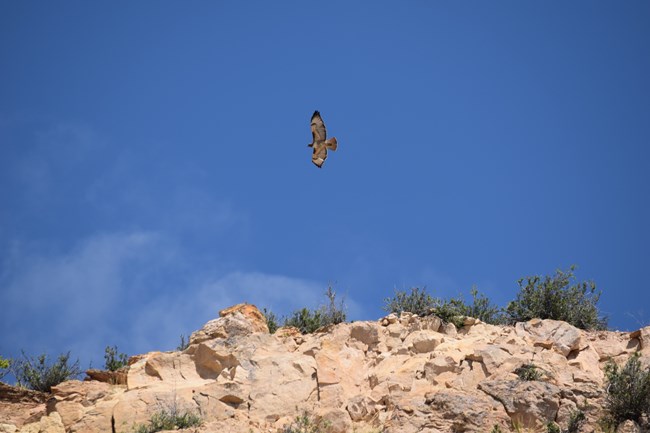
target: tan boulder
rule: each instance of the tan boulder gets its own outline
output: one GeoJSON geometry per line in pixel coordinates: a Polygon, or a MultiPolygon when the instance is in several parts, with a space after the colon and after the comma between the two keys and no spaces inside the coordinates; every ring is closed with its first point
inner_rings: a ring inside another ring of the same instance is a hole
{"type": "Polygon", "coordinates": [[[593,331],[586,334],[586,342],[598,353],[600,361],[604,361],[621,356],[626,356],[640,348],[640,332],[627,333],[611,331],[593,331]]]}
{"type": "Polygon", "coordinates": [[[264,314],[254,305],[245,303],[241,303],[224,309],[219,312],[220,317],[225,317],[239,313],[250,320],[254,325],[258,332],[268,332],[268,328],[264,314]]]}
{"type": "Polygon", "coordinates": [[[326,408],[317,411],[317,415],[327,428],[327,433],[347,433],[351,431],[352,427],[352,422],[348,413],[345,409],[337,408],[326,408]]]}
{"type": "Polygon", "coordinates": [[[545,382],[537,381],[503,380],[492,381],[488,380],[480,383],[478,388],[501,403],[514,424],[523,428],[536,429],[555,419],[558,413],[560,398],[560,389],[556,386],[545,382]]]}
{"type": "Polygon", "coordinates": [[[639,348],[644,356],[650,356],[650,326],[647,326],[629,334],[630,343],[628,343],[628,347],[634,345],[635,341],[639,341],[639,348]]]}
{"type": "Polygon", "coordinates": [[[516,324],[515,328],[518,335],[529,338],[533,344],[548,349],[552,348],[556,350],[566,357],[572,351],[580,348],[582,340],[582,334],[579,329],[565,322],[553,320],[547,320],[533,319],[527,322],[521,322],[516,324]]]}
{"type": "Polygon", "coordinates": [[[444,336],[436,331],[426,330],[421,330],[410,333],[403,342],[404,347],[411,352],[418,354],[431,352],[444,341],[444,336]]]}
{"type": "Polygon", "coordinates": [[[485,432],[487,425],[494,425],[505,418],[503,411],[491,401],[466,392],[458,391],[442,391],[429,393],[425,397],[425,403],[433,411],[429,413],[427,427],[446,432],[485,432]]]}
{"type": "Polygon", "coordinates": [[[220,311],[220,317],[207,322],[201,329],[192,333],[189,340],[190,344],[197,344],[204,341],[217,338],[225,339],[231,337],[249,335],[255,333],[269,333],[268,327],[264,315],[253,304],[240,304],[220,311]]]}
{"type": "Polygon", "coordinates": [[[113,371],[92,369],[87,370],[86,373],[87,377],[83,380],[89,380],[102,382],[111,384],[116,385],[127,385],[127,375],[128,367],[125,367],[117,371],[113,371]]]}

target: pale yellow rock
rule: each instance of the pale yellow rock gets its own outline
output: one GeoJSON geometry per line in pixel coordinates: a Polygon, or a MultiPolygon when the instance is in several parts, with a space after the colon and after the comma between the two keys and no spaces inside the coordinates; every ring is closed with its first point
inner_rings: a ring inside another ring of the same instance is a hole
{"type": "Polygon", "coordinates": [[[52,412],[49,416],[44,416],[37,422],[31,423],[24,426],[19,430],[19,433],[67,433],[61,419],[60,415],[56,412],[52,412]]]}
{"type": "Polygon", "coordinates": [[[329,408],[325,409],[320,409],[317,413],[322,422],[326,423],[328,433],[347,433],[351,430],[352,426],[351,418],[346,410],[339,408],[329,408]]]}
{"type": "Polygon", "coordinates": [[[647,329],[629,333],[581,331],[563,322],[535,320],[513,326],[495,326],[469,319],[460,331],[442,323],[437,316],[420,317],[410,313],[388,316],[379,321],[346,323],[326,327],[313,334],[301,335],[296,329],[281,328],[274,336],[264,331],[258,309],[246,303],[222,311],[223,316],[211,321],[192,335],[190,348],[182,352],[153,352],[131,357],[126,386],[97,381],[70,381],[56,386],[49,396],[0,385],[0,427],[10,433],[40,433],[43,426],[50,433],[83,433],[128,433],[171,402],[201,414],[204,424],[192,431],[196,433],[231,432],[277,433],[303,412],[331,421],[334,431],[363,433],[382,431],[386,433],[487,432],[498,424],[504,432],[512,431],[513,422],[530,431],[543,428],[549,418],[565,424],[571,413],[587,401],[588,432],[594,429],[601,414],[604,391],[603,369],[608,358],[622,365],[635,350],[642,349],[642,362],[649,362],[647,329]],[[544,372],[540,381],[523,382],[513,373],[517,367],[531,362],[544,372]]]}
{"type": "Polygon", "coordinates": [[[426,330],[421,330],[410,333],[403,342],[403,347],[412,352],[418,354],[422,354],[431,352],[444,341],[444,336],[436,331],[426,330]]]}
{"type": "Polygon", "coordinates": [[[517,323],[515,328],[518,335],[529,338],[533,344],[549,345],[548,348],[553,348],[566,357],[571,351],[580,349],[582,340],[582,332],[573,326],[565,322],[553,320],[547,320],[533,319],[529,321],[517,323]]]}

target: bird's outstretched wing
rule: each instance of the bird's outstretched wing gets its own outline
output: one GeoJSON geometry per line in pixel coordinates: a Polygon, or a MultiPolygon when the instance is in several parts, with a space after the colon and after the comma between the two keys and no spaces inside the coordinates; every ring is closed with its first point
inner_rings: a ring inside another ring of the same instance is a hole
{"type": "Polygon", "coordinates": [[[312,116],[311,121],[311,129],[313,137],[313,143],[321,142],[326,140],[326,128],[324,123],[320,115],[319,111],[315,111],[312,116]]]}

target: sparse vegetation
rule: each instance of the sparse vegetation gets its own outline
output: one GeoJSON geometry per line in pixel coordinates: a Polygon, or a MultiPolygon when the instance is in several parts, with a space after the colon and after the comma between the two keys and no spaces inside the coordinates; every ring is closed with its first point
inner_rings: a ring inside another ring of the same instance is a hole
{"type": "Polygon", "coordinates": [[[527,381],[536,381],[540,380],[543,374],[536,365],[531,363],[527,363],[522,365],[513,371],[518,376],[520,380],[527,381]]]}
{"type": "Polygon", "coordinates": [[[338,305],[336,302],[336,294],[330,286],[325,294],[328,299],[328,304],[316,310],[311,310],[307,308],[303,308],[294,312],[292,316],[284,320],[284,326],[292,326],[298,328],[302,334],[311,333],[324,326],[341,323],[346,320],[345,306],[342,300],[338,305]]]}
{"type": "Polygon", "coordinates": [[[192,410],[183,409],[174,395],[173,399],[170,403],[161,406],[159,410],[151,416],[148,424],[139,425],[134,428],[134,433],[153,433],[161,431],[183,429],[200,426],[203,422],[200,416],[192,410]]]}
{"type": "Polygon", "coordinates": [[[506,313],[509,323],[527,321],[534,318],[562,320],[582,329],[606,329],[607,322],[605,318],[600,316],[596,305],[600,297],[601,292],[596,292],[596,287],[594,281],[577,282],[574,274],[575,266],[571,266],[568,271],[557,270],[555,276],[531,276],[520,279],[518,283],[520,289],[515,300],[509,303],[506,309],[506,313]]]}
{"type": "Polygon", "coordinates": [[[23,351],[23,358],[13,362],[12,371],[16,379],[18,385],[34,390],[45,392],[51,392],[52,387],[64,381],[72,379],[80,375],[81,373],[78,360],[70,365],[70,352],[60,355],[55,363],[49,363],[46,354],[42,354],[36,358],[29,357],[23,351]]]}
{"type": "Polygon", "coordinates": [[[108,346],[105,349],[105,353],[104,357],[105,361],[104,369],[111,371],[116,371],[124,366],[128,365],[128,356],[123,353],[118,353],[117,345],[112,347],[108,346]]]}
{"type": "Polygon", "coordinates": [[[555,422],[551,421],[546,424],[547,433],[562,433],[559,426],[555,422]]]}
{"type": "Polygon", "coordinates": [[[6,375],[10,372],[11,361],[0,356],[0,380],[6,375]]]}
{"type": "Polygon", "coordinates": [[[177,351],[181,351],[181,352],[185,350],[189,347],[189,338],[182,334],[180,336],[180,342],[176,349],[177,351]]]}
{"type": "Polygon", "coordinates": [[[426,316],[431,314],[431,311],[440,301],[432,297],[426,292],[426,288],[421,289],[414,286],[409,294],[404,291],[395,291],[395,296],[392,298],[385,298],[384,303],[386,304],[383,308],[386,312],[399,314],[403,312],[408,312],[416,314],[420,316],[426,316]]]}
{"type": "Polygon", "coordinates": [[[498,424],[495,424],[492,429],[490,433],[502,433],[502,430],[498,424]]]}
{"type": "Polygon", "coordinates": [[[571,413],[568,424],[567,429],[562,433],[578,433],[586,421],[586,417],[583,411],[578,410],[571,413]]]}
{"type": "Polygon", "coordinates": [[[488,298],[479,292],[474,286],[470,292],[472,296],[472,304],[466,307],[465,315],[471,317],[476,318],[486,323],[496,325],[505,323],[506,319],[502,308],[492,304],[488,298]]]}
{"type": "Polygon", "coordinates": [[[495,324],[504,323],[503,312],[499,307],[491,304],[488,298],[478,292],[475,287],[471,291],[473,300],[471,305],[467,305],[462,298],[441,299],[430,296],[425,289],[414,287],[409,293],[402,291],[396,291],[394,298],[386,298],[384,309],[390,313],[410,312],[421,316],[436,315],[446,322],[453,323],[458,328],[462,327],[466,317],[475,317],[486,323],[495,324]]]}
{"type": "Polygon", "coordinates": [[[642,368],[639,352],[629,358],[624,366],[620,367],[611,360],[605,366],[606,383],[607,383],[605,403],[606,416],[605,423],[615,426],[626,420],[631,420],[641,424],[643,416],[650,417],[650,367],[642,368]]]}
{"type": "Polygon", "coordinates": [[[282,433],[326,433],[330,425],[329,422],[320,420],[316,421],[308,412],[304,412],[303,414],[296,417],[295,421],[288,426],[283,429],[282,433]]]}
{"type": "Polygon", "coordinates": [[[279,322],[277,316],[271,311],[266,308],[263,309],[263,314],[266,320],[266,323],[270,333],[274,334],[280,326],[279,327],[279,322]]]}
{"type": "Polygon", "coordinates": [[[561,429],[559,425],[555,422],[551,421],[547,423],[547,433],[579,433],[580,429],[586,420],[586,415],[580,410],[576,410],[578,411],[574,411],[570,414],[568,424],[566,429],[561,429]]]}

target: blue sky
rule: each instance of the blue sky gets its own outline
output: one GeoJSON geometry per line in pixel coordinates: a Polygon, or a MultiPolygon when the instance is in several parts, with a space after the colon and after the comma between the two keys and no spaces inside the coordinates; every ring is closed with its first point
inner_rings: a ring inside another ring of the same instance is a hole
{"type": "Polygon", "coordinates": [[[103,347],[114,344],[129,354],[175,348],[181,334],[189,334],[231,304],[247,301],[285,315],[302,306],[317,307],[329,283],[346,301],[350,320],[373,320],[382,316],[383,299],[400,289],[424,285],[435,297],[468,296],[473,285],[501,306],[516,296],[518,278],[576,265],[578,280],[592,279],[604,293],[599,304],[613,328],[630,330],[650,323],[648,279],[650,232],[650,3],[643,1],[609,2],[263,2],[19,2],[0,1],[0,225],[0,355],[72,352],[85,365],[103,366],[103,347]],[[320,109],[330,133],[338,138],[339,147],[320,170],[311,164],[309,118],[320,109]]]}

